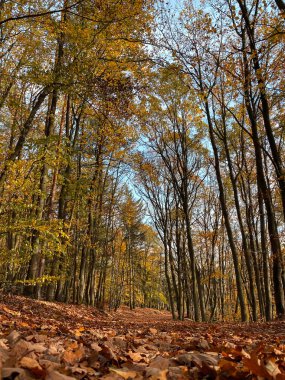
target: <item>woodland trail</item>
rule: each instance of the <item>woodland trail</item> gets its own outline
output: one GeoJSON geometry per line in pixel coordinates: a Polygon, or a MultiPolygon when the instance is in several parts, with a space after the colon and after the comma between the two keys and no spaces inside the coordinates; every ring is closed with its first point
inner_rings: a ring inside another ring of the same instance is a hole
{"type": "Polygon", "coordinates": [[[49,380],[94,379],[150,379],[154,380],[179,379],[266,379],[285,380],[285,322],[279,321],[268,323],[195,323],[191,321],[173,321],[169,312],[150,309],[136,309],[132,311],[124,307],[115,312],[101,312],[92,307],[71,305],[32,300],[23,297],[2,295],[0,301],[0,319],[1,323],[0,352],[3,379],[45,379],[49,380]]]}

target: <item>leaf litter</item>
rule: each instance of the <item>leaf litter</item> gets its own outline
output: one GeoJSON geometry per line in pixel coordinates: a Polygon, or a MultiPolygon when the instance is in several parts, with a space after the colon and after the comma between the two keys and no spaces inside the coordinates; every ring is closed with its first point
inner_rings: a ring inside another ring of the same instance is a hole
{"type": "Polygon", "coordinates": [[[190,321],[173,321],[169,312],[138,308],[132,311],[124,306],[116,312],[101,312],[92,307],[72,305],[54,302],[39,301],[17,296],[2,295],[0,306],[0,360],[2,380],[25,380],[40,379],[45,380],[99,379],[112,380],[147,379],[151,380],[220,379],[285,380],[285,321],[254,323],[197,323],[190,321]]]}

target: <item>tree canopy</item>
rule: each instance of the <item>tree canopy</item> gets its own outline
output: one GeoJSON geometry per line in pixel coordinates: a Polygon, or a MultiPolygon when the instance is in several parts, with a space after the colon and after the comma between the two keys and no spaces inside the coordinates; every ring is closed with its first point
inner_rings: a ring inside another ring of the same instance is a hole
{"type": "Polygon", "coordinates": [[[0,1],[0,282],[2,290],[35,298],[91,305],[101,309],[117,309],[122,305],[169,309],[174,319],[190,318],[196,321],[240,320],[245,321],[271,320],[285,316],[285,264],[284,259],[285,227],[285,103],[284,2],[263,0],[186,1],[178,7],[165,1],[141,0],[62,0],[0,1]]]}

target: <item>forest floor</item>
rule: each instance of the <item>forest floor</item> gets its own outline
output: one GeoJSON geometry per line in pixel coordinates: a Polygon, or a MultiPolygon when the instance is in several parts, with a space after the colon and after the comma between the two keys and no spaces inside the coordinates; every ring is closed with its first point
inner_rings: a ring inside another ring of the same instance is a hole
{"type": "Polygon", "coordinates": [[[86,379],[149,379],[153,380],[214,379],[268,379],[285,380],[285,321],[279,321],[268,323],[197,323],[190,321],[173,321],[169,312],[150,309],[138,309],[131,311],[125,307],[115,312],[101,312],[91,307],[70,305],[33,300],[17,296],[2,296],[0,300],[0,356],[2,364],[2,378],[8,380],[25,380],[38,379],[57,380],[86,379]]]}

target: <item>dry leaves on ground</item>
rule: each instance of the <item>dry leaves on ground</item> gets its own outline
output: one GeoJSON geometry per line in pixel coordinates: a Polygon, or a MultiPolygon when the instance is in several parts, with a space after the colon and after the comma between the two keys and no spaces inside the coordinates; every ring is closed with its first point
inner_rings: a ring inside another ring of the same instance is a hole
{"type": "Polygon", "coordinates": [[[285,322],[245,324],[214,323],[210,324],[187,321],[172,321],[169,312],[146,309],[139,309],[132,311],[122,307],[118,312],[102,313],[91,307],[70,305],[33,300],[14,296],[2,296],[0,307],[1,334],[0,339],[0,363],[2,367],[2,379],[7,380],[21,380],[44,379],[48,380],[91,379],[127,379],[172,380],[195,379],[254,379],[285,380],[285,322]]]}

